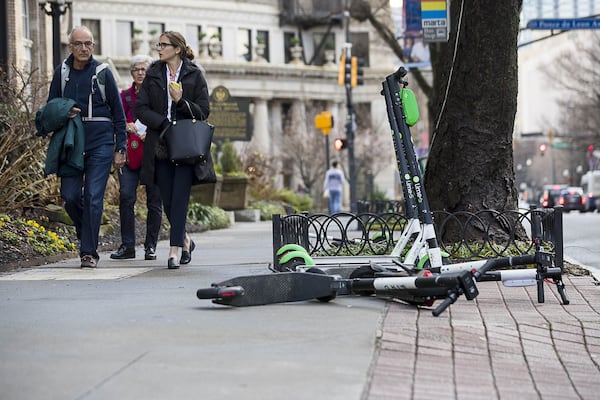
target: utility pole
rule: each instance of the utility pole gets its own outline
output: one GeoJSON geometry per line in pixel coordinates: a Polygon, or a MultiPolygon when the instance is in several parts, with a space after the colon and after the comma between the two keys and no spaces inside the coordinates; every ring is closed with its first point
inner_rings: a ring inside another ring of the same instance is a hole
{"type": "MultiPolygon", "coordinates": [[[[354,150],[355,150],[355,128],[356,124],[355,119],[355,115],[352,100],[352,85],[350,79],[346,79],[344,83],[346,94],[346,98],[347,112],[345,128],[346,128],[346,138],[348,147],[348,151],[350,198],[351,213],[356,213],[357,209],[356,188],[356,170],[354,150]]],[[[349,1],[346,0],[346,5],[344,13],[346,41],[345,48],[345,59],[350,60],[352,59],[350,31],[349,27],[350,21],[349,1]]]]}
{"type": "Polygon", "coordinates": [[[61,53],[60,26],[60,17],[66,13],[71,7],[72,0],[39,0],[39,6],[45,14],[52,17],[53,57],[53,68],[57,67],[62,61],[61,53]]]}

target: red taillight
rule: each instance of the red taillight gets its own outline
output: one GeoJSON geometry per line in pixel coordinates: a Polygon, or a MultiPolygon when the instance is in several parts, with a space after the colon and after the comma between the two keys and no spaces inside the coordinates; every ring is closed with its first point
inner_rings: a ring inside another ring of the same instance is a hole
{"type": "Polygon", "coordinates": [[[561,196],[559,199],[559,203],[560,205],[564,205],[565,204],[565,200],[564,197],[561,196]]]}
{"type": "Polygon", "coordinates": [[[582,205],[585,205],[587,201],[588,200],[584,197],[580,198],[582,199],[582,205]]]}

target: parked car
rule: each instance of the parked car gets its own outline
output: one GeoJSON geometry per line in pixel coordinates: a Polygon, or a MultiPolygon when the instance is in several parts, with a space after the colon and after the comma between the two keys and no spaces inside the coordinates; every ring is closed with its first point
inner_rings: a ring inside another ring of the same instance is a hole
{"type": "Polygon", "coordinates": [[[558,204],[558,200],[561,195],[562,191],[569,187],[566,185],[544,185],[543,190],[542,196],[540,200],[541,206],[545,208],[551,208],[558,204]]]}
{"type": "Polygon", "coordinates": [[[564,211],[568,212],[572,210],[577,210],[581,212],[585,212],[586,195],[584,195],[583,188],[579,187],[569,187],[566,189],[562,190],[560,196],[558,200],[558,204],[564,207],[564,211]]]}
{"type": "Polygon", "coordinates": [[[591,211],[598,210],[600,213],[600,170],[592,170],[594,171],[589,171],[582,176],[581,183],[586,199],[586,211],[591,211]]]}

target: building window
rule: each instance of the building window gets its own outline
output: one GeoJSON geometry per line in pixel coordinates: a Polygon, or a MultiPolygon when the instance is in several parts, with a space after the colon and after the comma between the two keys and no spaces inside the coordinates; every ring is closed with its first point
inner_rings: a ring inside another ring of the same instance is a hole
{"type": "Polygon", "coordinates": [[[341,12],[343,9],[341,0],[330,0],[326,1],[318,0],[312,0],[314,13],[324,13],[328,14],[331,13],[333,14],[341,12]]]}
{"type": "Polygon", "coordinates": [[[165,31],[165,27],[163,23],[148,22],[148,33],[151,40],[158,40],[161,34],[165,31]]]}
{"type": "Polygon", "coordinates": [[[24,0],[22,1],[23,11],[23,37],[26,39],[30,39],[30,22],[28,1],[24,0]]]}
{"type": "Polygon", "coordinates": [[[251,30],[242,28],[239,28],[237,34],[237,45],[236,43],[237,49],[237,58],[241,61],[250,61],[252,56],[251,30]]]}
{"type": "Polygon", "coordinates": [[[369,37],[368,32],[353,32],[355,33],[350,33],[350,37],[352,45],[352,51],[351,49],[352,56],[355,56],[365,61],[365,67],[368,67],[370,65],[369,52],[369,37]]]}
{"type": "Polygon", "coordinates": [[[285,62],[286,64],[290,62],[291,60],[291,53],[290,48],[292,45],[292,39],[296,37],[296,34],[292,32],[284,32],[284,54],[285,62]]]}
{"type": "Polygon", "coordinates": [[[217,26],[207,26],[206,29],[207,37],[210,39],[217,39],[221,40],[221,27],[217,26]]]}
{"type": "MultiPolygon", "coordinates": [[[[332,50],[335,52],[335,35],[331,32],[324,41],[325,33],[313,33],[313,47],[315,52],[319,51],[314,54],[314,58],[313,65],[324,65],[326,62],[325,55],[325,50],[332,50]],[[321,46],[320,51],[319,48],[320,44],[321,46]]],[[[335,59],[335,53],[334,54],[334,61],[335,59]]]]}
{"type": "Polygon", "coordinates": [[[269,37],[269,33],[268,31],[264,31],[258,30],[257,33],[257,43],[262,43],[265,45],[263,58],[264,57],[267,61],[270,61],[270,54],[269,37]]]}
{"type": "Polygon", "coordinates": [[[88,27],[91,32],[93,36],[95,44],[94,50],[94,54],[102,54],[101,30],[100,21],[101,20],[83,19],[81,21],[81,25],[88,27]]]}
{"type": "Polygon", "coordinates": [[[133,34],[132,30],[133,22],[129,21],[116,21],[116,38],[124,38],[121,40],[117,40],[115,44],[116,46],[115,51],[115,55],[122,57],[130,56],[132,53],[132,40],[133,34]]]}
{"type": "Polygon", "coordinates": [[[186,25],[185,29],[184,36],[188,45],[193,49],[198,50],[199,48],[200,36],[201,30],[201,26],[195,25],[186,25]]]}

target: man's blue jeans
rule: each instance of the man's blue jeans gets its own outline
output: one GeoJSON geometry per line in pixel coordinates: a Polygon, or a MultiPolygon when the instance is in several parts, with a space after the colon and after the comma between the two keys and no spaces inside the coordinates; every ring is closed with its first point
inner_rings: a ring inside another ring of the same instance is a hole
{"type": "MultiPolygon", "coordinates": [[[[140,170],[131,170],[128,166],[124,166],[119,176],[120,187],[119,208],[120,213],[121,235],[122,245],[128,248],[134,248],[136,243],[135,232],[135,215],[134,208],[137,198],[137,189],[139,184],[140,170]]],[[[147,211],[146,228],[146,235],[144,245],[146,249],[151,248],[156,249],[161,224],[162,214],[162,203],[158,186],[153,184],[145,186],[147,211]]]]}
{"type": "Polygon", "coordinates": [[[85,152],[83,173],[76,176],[61,177],[61,195],[65,203],[65,208],[75,225],[80,243],[80,256],[91,255],[95,258],[99,257],[97,251],[99,232],[102,216],[104,195],[114,156],[114,145],[103,145],[85,152]]]}
{"type": "Polygon", "coordinates": [[[342,192],[339,190],[331,190],[330,188],[329,193],[329,210],[331,215],[341,212],[341,200],[342,192]]]}

